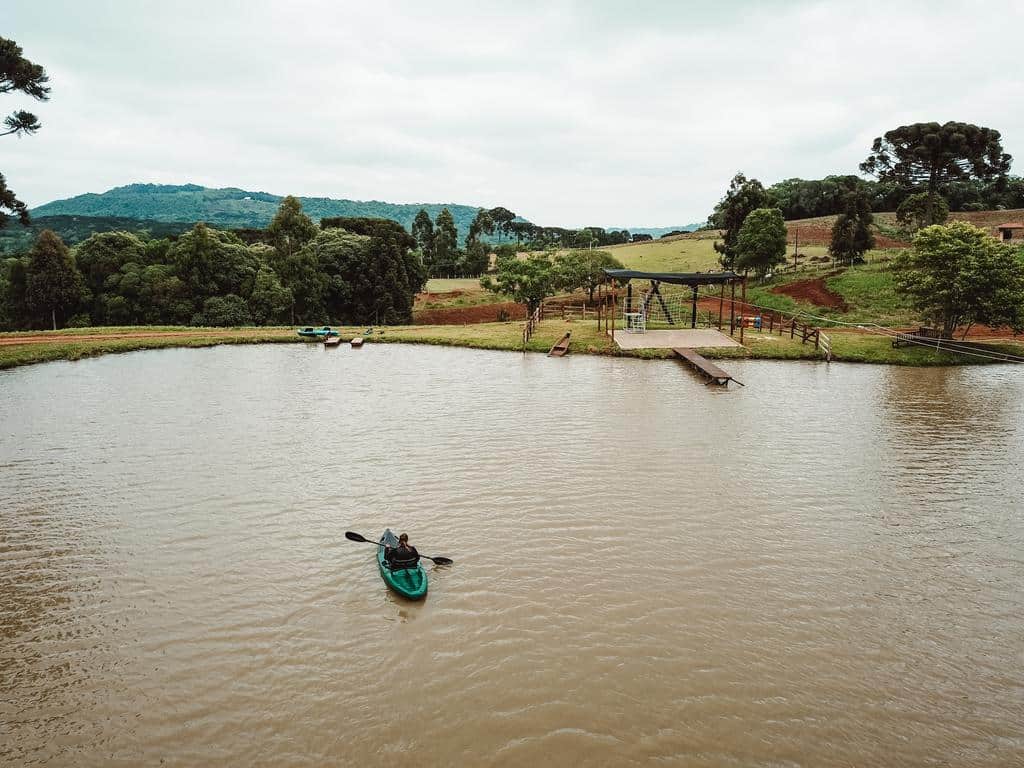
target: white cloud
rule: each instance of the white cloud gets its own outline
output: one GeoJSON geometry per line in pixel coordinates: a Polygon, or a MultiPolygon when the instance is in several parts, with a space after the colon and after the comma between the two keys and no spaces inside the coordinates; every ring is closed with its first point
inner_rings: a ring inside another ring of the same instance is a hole
{"type": "Polygon", "coordinates": [[[1007,151],[1024,153],[1024,116],[1017,106],[1024,87],[1015,46],[1000,33],[1024,25],[1024,9],[1018,2],[989,2],[983,15],[970,3],[889,2],[882,14],[854,2],[718,4],[592,3],[489,4],[277,2],[79,3],[50,0],[14,0],[6,32],[53,76],[53,100],[39,106],[4,97],[2,109],[33,108],[45,125],[37,137],[0,142],[0,169],[29,204],[136,181],[232,186],[302,195],[507,206],[542,224],[648,226],[686,223],[704,218],[737,169],[771,183],[785,177],[855,171],[875,136],[906,121],[959,119],[1001,129],[1007,151]]]}

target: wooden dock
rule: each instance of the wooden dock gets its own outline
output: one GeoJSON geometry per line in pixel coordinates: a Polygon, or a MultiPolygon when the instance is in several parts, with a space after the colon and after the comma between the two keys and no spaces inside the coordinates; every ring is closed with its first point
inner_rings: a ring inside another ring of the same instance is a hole
{"type": "Polygon", "coordinates": [[[364,340],[362,337],[356,337],[351,340],[350,344],[354,348],[358,348],[363,346],[364,340]]]}
{"type": "Polygon", "coordinates": [[[699,373],[708,379],[706,384],[726,385],[731,381],[741,386],[745,386],[725,371],[699,354],[695,350],[687,348],[674,348],[673,352],[680,358],[688,363],[699,373]]]}
{"type": "Polygon", "coordinates": [[[324,339],[323,343],[325,347],[335,347],[340,345],[341,339],[339,336],[329,336],[324,339]]]}
{"type": "Polygon", "coordinates": [[[566,332],[562,338],[552,346],[547,356],[556,356],[560,357],[565,355],[568,351],[569,347],[570,333],[566,332]]]}

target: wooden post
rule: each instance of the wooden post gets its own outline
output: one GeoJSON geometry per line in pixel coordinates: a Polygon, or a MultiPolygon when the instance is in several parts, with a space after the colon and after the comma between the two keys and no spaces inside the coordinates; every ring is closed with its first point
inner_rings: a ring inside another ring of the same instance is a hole
{"type": "Polygon", "coordinates": [[[610,333],[612,342],[616,341],[615,340],[616,313],[617,305],[617,285],[613,279],[612,291],[611,295],[612,299],[611,306],[611,333],[610,333]]]}
{"type": "Polygon", "coordinates": [[[624,310],[627,312],[632,312],[632,280],[627,285],[626,309],[624,310]]]}
{"type": "MultiPolygon", "coordinates": [[[[747,279],[745,273],[742,279],[741,311],[745,313],[746,299],[746,285],[747,279]]],[[[739,341],[742,346],[744,337],[744,330],[745,322],[741,321],[740,326],[740,337],[739,341]]]]}
{"type": "Polygon", "coordinates": [[[697,310],[698,290],[698,286],[694,285],[692,288],[692,305],[691,328],[696,328],[697,310]]]}
{"type": "Polygon", "coordinates": [[[730,313],[730,335],[733,336],[735,329],[735,282],[734,280],[730,282],[731,288],[730,313]]]}
{"type": "Polygon", "coordinates": [[[719,310],[718,329],[721,331],[723,323],[723,313],[724,297],[725,285],[723,282],[721,285],[720,301],[719,310]]]}

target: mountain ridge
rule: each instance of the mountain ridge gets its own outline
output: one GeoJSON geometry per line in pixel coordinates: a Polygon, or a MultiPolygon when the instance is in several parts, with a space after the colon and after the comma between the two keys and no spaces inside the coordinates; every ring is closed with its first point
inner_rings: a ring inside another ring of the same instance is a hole
{"type": "MultiPolygon", "coordinates": [[[[133,183],[113,188],[101,193],[87,193],[42,204],[30,210],[33,217],[71,216],[133,219],[169,223],[190,223],[202,221],[215,226],[265,228],[270,222],[284,196],[262,191],[250,191],[235,187],[212,188],[190,183],[180,185],[141,183],[133,183]]],[[[360,200],[298,196],[305,212],[314,220],[336,216],[372,216],[395,220],[409,230],[417,213],[423,208],[434,220],[445,207],[452,213],[461,241],[468,232],[471,223],[480,207],[456,203],[393,203],[377,200],[360,200]]],[[[670,231],[696,227],[692,224],[672,227],[638,227],[628,231],[639,234],[650,234],[655,237],[670,231]]]]}

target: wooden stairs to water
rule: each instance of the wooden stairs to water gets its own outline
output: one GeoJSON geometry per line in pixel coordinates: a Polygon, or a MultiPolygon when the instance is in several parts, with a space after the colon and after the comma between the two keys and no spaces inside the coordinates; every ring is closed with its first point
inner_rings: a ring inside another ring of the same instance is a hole
{"type": "Polygon", "coordinates": [[[731,381],[742,386],[746,386],[722,369],[699,354],[695,350],[687,348],[674,348],[673,352],[707,379],[706,385],[715,384],[725,386],[731,381]]]}

